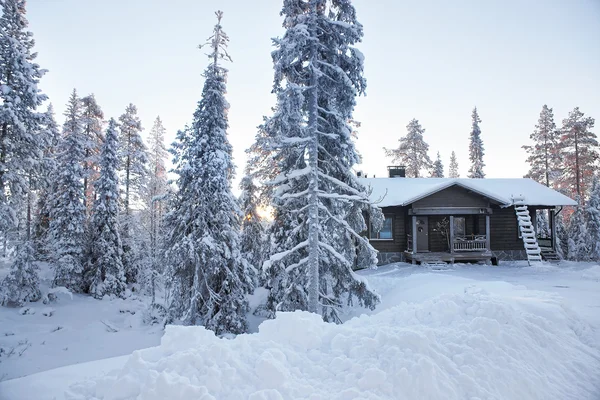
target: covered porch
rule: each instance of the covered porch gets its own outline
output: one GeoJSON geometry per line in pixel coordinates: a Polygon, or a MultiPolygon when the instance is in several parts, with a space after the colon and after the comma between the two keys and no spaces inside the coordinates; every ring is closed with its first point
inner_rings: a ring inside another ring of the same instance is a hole
{"type": "Polygon", "coordinates": [[[414,264],[419,263],[425,263],[484,262],[488,263],[494,261],[490,242],[491,236],[490,232],[491,226],[490,217],[493,209],[487,207],[483,208],[455,207],[438,207],[436,208],[416,208],[410,209],[407,227],[407,245],[405,253],[406,260],[414,264]]]}

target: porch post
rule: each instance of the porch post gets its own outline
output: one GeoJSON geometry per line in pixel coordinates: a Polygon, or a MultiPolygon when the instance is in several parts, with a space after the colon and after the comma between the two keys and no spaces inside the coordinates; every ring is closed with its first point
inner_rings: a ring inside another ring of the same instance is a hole
{"type": "Polygon", "coordinates": [[[450,215],[449,230],[449,237],[450,253],[453,254],[454,252],[454,216],[452,215],[450,215]]]}
{"type": "Polygon", "coordinates": [[[490,225],[490,215],[488,214],[486,214],[486,250],[487,248],[488,252],[491,251],[490,240],[490,230],[491,232],[490,225]]]}
{"type": "Polygon", "coordinates": [[[556,222],[555,224],[556,218],[556,210],[554,209],[549,209],[549,216],[551,231],[551,245],[553,250],[556,250],[556,222]]]}
{"type": "Polygon", "coordinates": [[[412,253],[415,254],[417,253],[417,217],[418,216],[414,215],[412,217],[412,237],[413,241],[412,242],[413,246],[412,253]]]}

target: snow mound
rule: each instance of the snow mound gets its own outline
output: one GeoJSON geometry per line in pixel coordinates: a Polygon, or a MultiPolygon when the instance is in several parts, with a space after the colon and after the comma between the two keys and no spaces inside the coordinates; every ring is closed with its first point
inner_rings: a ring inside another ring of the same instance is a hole
{"type": "Polygon", "coordinates": [[[600,283],[600,265],[596,265],[582,271],[582,278],[590,280],[599,281],[600,283]]]}
{"type": "Polygon", "coordinates": [[[279,313],[277,319],[261,323],[258,334],[240,335],[231,340],[218,338],[202,327],[168,326],[160,346],[134,352],[121,371],[73,385],[66,395],[67,399],[209,400],[352,399],[593,399],[600,393],[600,351],[583,343],[578,333],[583,322],[558,302],[548,298],[507,298],[491,295],[484,290],[470,285],[462,294],[443,295],[417,304],[403,303],[373,315],[355,318],[342,325],[325,324],[318,316],[304,312],[279,313]],[[540,307],[544,312],[534,314],[528,311],[540,307]]]}

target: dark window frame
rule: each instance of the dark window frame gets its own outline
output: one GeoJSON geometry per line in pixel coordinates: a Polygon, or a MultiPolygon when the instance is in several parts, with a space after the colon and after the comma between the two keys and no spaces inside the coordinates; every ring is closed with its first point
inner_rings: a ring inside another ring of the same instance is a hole
{"type": "Polygon", "coordinates": [[[374,231],[370,222],[369,225],[369,236],[368,236],[370,241],[394,241],[394,214],[384,214],[384,223],[380,231],[374,231]],[[381,238],[381,233],[385,225],[386,220],[390,220],[390,229],[389,227],[390,237],[388,238],[381,238]]]}

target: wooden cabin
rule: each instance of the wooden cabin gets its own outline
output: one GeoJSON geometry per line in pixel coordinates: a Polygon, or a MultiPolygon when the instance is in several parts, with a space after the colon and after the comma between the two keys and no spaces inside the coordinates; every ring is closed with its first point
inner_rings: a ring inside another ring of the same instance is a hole
{"type": "Polygon", "coordinates": [[[557,260],[555,250],[556,235],[555,216],[562,211],[562,207],[576,205],[575,201],[552,189],[526,178],[498,179],[406,178],[402,167],[388,167],[390,178],[361,178],[361,182],[370,190],[370,199],[382,209],[385,219],[382,227],[378,232],[369,224],[368,236],[373,247],[377,250],[380,264],[402,261],[415,263],[466,262],[488,262],[496,263],[501,260],[557,260]],[[539,212],[544,212],[549,221],[550,234],[543,237],[538,233],[536,219],[539,212]]]}

